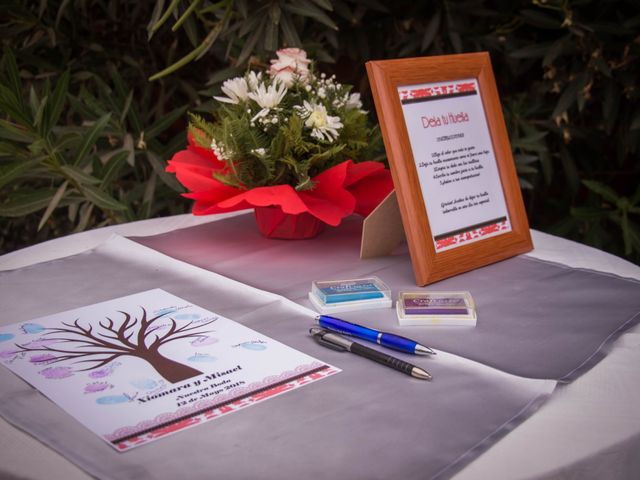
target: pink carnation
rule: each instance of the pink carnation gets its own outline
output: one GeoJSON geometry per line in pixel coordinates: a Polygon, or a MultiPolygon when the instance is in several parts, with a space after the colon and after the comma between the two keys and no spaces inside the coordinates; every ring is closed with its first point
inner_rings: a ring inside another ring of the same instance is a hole
{"type": "Polygon", "coordinates": [[[276,78],[282,81],[285,85],[290,86],[296,78],[303,81],[309,76],[309,65],[311,61],[307,59],[307,55],[304,50],[297,48],[287,48],[276,51],[278,58],[271,60],[271,65],[269,73],[272,78],[276,78]]]}

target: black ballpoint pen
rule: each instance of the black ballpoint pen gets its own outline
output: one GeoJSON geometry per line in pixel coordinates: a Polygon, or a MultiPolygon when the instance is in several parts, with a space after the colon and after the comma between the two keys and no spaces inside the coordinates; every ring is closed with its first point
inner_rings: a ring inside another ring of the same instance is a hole
{"type": "Polygon", "coordinates": [[[425,370],[402,360],[366,346],[352,341],[334,332],[317,327],[313,327],[309,331],[316,341],[322,345],[335,350],[342,351],[347,351],[377,362],[411,376],[420,379],[431,380],[433,376],[425,370]]]}

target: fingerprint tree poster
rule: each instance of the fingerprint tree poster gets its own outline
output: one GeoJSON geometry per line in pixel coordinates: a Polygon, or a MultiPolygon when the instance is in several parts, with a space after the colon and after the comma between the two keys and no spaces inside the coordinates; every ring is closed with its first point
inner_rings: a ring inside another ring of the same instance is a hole
{"type": "Polygon", "coordinates": [[[206,310],[160,289],[140,293],[0,328],[0,361],[120,452],[238,410],[331,375],[339,370],[229,319],[206,310]]]}

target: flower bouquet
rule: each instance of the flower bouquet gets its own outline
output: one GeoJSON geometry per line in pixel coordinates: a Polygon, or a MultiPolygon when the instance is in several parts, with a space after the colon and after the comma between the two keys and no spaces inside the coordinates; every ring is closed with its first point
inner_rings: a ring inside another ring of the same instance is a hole
{"type": "Polygon", "coordinates": [[[337,226],[343,218],[354,213],[368,215],[393,188],[390,174],[381,163],[373,161],[355,162],[369,147],[372,132],[367,126],[366,112],[362,110],[359,94],[351,92],[351,87],[337,83],[334,76],[316,75],[304,50],[289,48],[278,51],[267,72],[249,72],[245,75],[225,81],[222,87],[223,96],[213,97],[221,103],[216,123],[211,123],[196,115],[191,115],[187,149],[176,153],[168,163],[167,171],[175,173],[177,178],[190,192],[183,195],[194,200],[193,213],[199,215],[254,208],[258,227],[265,236],[275,238],[309,238],[320,232],[325,224],[337,226]]]}

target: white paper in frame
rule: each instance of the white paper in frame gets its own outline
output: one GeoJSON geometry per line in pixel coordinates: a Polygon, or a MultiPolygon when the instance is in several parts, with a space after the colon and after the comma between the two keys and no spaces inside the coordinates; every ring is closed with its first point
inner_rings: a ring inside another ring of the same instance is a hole
{"type": "Polygon", "coordinates": [[[399,208],[408,243],[417,284],[424,285],[531,250],[532,246],[528,224],[488,53],[479,53],[367,62],[367,69],[392,174],[399,208]]]}

